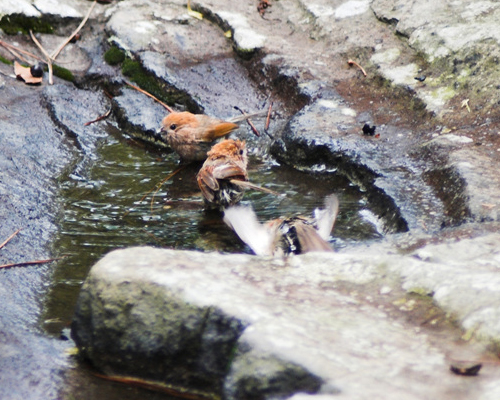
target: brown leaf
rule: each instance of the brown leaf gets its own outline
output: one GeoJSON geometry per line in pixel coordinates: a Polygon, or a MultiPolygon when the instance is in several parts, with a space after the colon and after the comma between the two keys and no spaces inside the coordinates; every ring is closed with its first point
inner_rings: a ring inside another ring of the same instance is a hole
{"type": "Polygon", "coordinates": [[[25,67],[20,64],[16,61],[14,63],[14,71],[17,78],[25,81],[25,83],[30,84],[37,84],[42,82],[43,78],[44,77],[33,77],[31,73],[30,67],[25,67]]]}

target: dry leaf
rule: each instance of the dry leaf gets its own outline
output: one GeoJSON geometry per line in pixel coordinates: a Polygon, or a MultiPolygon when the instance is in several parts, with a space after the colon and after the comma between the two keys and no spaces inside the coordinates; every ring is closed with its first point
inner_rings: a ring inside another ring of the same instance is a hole
{"type": "Polygon", "coordinates": [[[43,78],[44,77],[35,77],[32,75],[30,67],[25,67],[20,64],[16,61],[14,63],[14,70],[16,77],[21,79],[25,81],[25,83],[30,84],[37,84],[42,82],[43,78]]]}

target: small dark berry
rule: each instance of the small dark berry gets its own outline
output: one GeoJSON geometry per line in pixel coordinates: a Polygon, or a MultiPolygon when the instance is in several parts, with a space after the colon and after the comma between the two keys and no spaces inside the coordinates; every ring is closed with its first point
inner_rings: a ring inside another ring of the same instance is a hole
{"type": "Polygon", "coordinates": [[[44,72],[43,69],[42,65],[39,63],[32,66],[31,65],[30,71],[32,76],[37,78],[42,77],[44,72]]]}

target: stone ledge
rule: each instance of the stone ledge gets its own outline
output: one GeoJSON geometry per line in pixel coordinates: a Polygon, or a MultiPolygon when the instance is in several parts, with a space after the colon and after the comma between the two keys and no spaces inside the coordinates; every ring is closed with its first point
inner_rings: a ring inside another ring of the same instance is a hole
{"type": "MultiPolygon", "coordinates": [[[[486,317],[498,311],[490,300],[499,296],[494,284],[486,285],[484,280],[495,281],[492,269],[498,255],[495,251],[500,240],[498,233],[478,238],[427,247],[407,256],[365,248],[361,251],[329,254],[313,253],[281,260],[242,255],[225,255],[140,247],[111,252],[93,267],[82,289],[72,327],[72,334],[84,357],[89,359],[99,370],[111,375],[131,375],[231,399],[242,398],[250,388],[262,398],[283,398],[299,392],[320,393],[327,397],[336,393],[387,393],[387,399],[416,399],[441,392],[454,384],[445,361],[450,342],[438,348],[430,333],[397,319],[376,299],[391,293],[395,295],[402,285],[406,290],[435,293],[434,300],[483,343],[495,343],[499,335],[495,320],[486,317]],[[459,248],[475,249],[467,259],[460,260],[459,248]],[[425,387],[414,383],[426,380],[425,387]]],[[[408,302],[402,310],[412,312],[412,306],[408,302]]]]}

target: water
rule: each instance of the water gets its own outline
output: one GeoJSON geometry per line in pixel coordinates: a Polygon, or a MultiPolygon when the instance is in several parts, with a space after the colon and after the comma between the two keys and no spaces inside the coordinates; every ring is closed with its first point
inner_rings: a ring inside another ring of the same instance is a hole
{"type": "MultiPolygon", "coordinates": [[[[97,159],[85,177],[70,175],[61,178],[61,194],[64,211],[60,221],[60,230],[54,244],[54,256],[68,255],[57,264],[53,279],[53,284],[47,299],[43,321],[47,332],[57,335],[70,323],[79,290],[91,266],[106,253],[117,248],[150,245],[158,247],[229,253],[251,252],[222,221],[220,213],[206,211],[195,178],[199,165],[187,166],[160,186],[160,182],[179,167],[176,154],[163,153],[126,138],[114,131],[100,146],[97,159]]],[[[242,204],[251,204],[262,221],[283,215],[310,214],[316,206],[321,208],[325,195],[336,193],[340,201],[340,213],[331,238],[332,246],[338,248],[352,242],[376,239],[380,237],[377,219],[366,207],[365,195],[343,178],[331,173],[317,176],[300,172],[254,155],[250,157],[249,174],[250,181],[287,195],[279,196],[248,190],[242,204]]]]}

